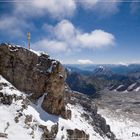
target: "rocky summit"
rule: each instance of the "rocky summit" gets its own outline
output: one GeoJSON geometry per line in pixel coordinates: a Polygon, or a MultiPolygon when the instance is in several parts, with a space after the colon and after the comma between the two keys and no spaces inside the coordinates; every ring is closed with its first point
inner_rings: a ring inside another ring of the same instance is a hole
{"type": "Polygon", "coordinates": [[[10,140],[23,139],[45,140],[49,139],[54,140],[96,140],[114,140],[116,139],[105,119],[99,114],[97,107],[94,101],[84,94],[72,91],[69,87],[65,82],[66,78],[66,73],[64,68],[61,63],[55,60],[50,58],[48,54],[40,53],[30,50],[26,49],[22,47],[9,44],[1,44],[0,47],[0,117],[0,126],[0,139],[6,139],[10,140]],[[19,131],[20,129],[20,133],[16,133],[19,131]]]}
{"type": "Polygon", "coordinates": [[[66,74],[64,69],[60,62],[54,60],[49,58],[50,57],[46,54],[42,54],[39,56],[35,53],[24,48],[5,44],[1,44],[0,47],[0,74],[15,86],[15,87],[29,95],[32,100],[36,100],[40,97],[45,93],[47,93],[42,104],[43,109],[50,113],[64,116],[65,112],[64,99],[64,94],[66,74]]]}

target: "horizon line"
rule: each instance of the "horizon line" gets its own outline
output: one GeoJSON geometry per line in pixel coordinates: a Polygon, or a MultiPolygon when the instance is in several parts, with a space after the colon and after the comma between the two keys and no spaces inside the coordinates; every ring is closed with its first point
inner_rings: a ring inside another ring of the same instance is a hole
{"type": "MultiPolygon", "coordinates": [[[[131,0],[118,0],[116,1],[107,0],[103,1],[99,1],[96,3],[115,3],[118,2],[116,3],[124,2],[122,3],[127,3],[134,2],[132,3],[136,2],[134,3],[140,3],[140,0],[133,0],[135,1],[131,0]]],[[[23,1],[18,0],[12,1],[14,0],[9,0],[3,1],[5,0],[0,0],[0,3],[32,3],[32,0],[21,0],[23,1]]],[[[81,1],[87,3],[87,1],[83,0],[73,0],[77,3],[81,1]]]]}
{"type": "Polygon", "coordinates": [[[97,63],[91,64],[87,64],[73,63],[64,63],[60,62],[64,65],[124,65],[122,66],[129,65],[136,64],[140,65],[140,62],[136,63],[128,63],[124,64],[114,63],[97,63]]]}

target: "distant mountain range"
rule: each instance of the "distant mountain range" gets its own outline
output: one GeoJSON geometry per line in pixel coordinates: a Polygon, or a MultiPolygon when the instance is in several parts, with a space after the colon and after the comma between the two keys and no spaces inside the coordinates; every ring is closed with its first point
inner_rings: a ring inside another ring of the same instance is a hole
{"type": "Polygon", "coordinates": [[[123,91],[136,91],[140,89],[139,86],[140,88],[140,64],[132,64],[128,65],[65,65],[68,74],[67,81],[67,82],[71,89],[76,90],[83,93],[90,95],[92,95],[99,91],[104,89],[107,88],[110,90],[114,90],[122,92],[123,91]]]}
{"type": "Polygon", "coordinates": [[[117,64],[94,64],[90,65],[74,64],[66,64],[68,65],[63,65],[70,70],[78,72],[82,72],[84,73],[88,72],[89,73],[94,71],[95,69],[99,68],[103,67],[101,68],[106,68],[111,70],[113,73],[120,74],[128,74],[134,72],[139,72],[140,70],[140,64],[131,64],[127,65],[117,64]]]}

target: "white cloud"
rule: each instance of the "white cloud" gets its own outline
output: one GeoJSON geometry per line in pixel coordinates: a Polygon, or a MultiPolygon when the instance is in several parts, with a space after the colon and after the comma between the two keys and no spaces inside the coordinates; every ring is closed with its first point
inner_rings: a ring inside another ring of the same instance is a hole
{"type": "Polygon", "coordinates": [[[82,59],[78,60],[78,63],[81,64],[93,64],[93,61],[92,61],[88,59],[82,59]]]}
{"type": "Polygon", "coordinates": [[[60,22],[54,27],[53,32],[56,39],[66,42],[66,43],[69,47],[70,50],[78,50],[79,48],[79,43],[77,39],[77,35],[80,34],[80,30],[76,29],[75,27],[70,21],[66,20],[63,20],[60,22]]]}
{"type": "Polygon", "coordinates": [[[99,0],[81,0],[80,2],[79,0],[79,4],[85,9],[88,10],[93,11],[99,14],[100,17],[102,17],[115,14],[116,13],[119,11],[119,6],[121,2],[118,2],[118,0],[110,0],[112,1],[105,0],[107,1],[99,0]]]}
{"type": "Polygon", "coordinates": [[[67,48],[67,44],[64,43],[66,42],[62,42],[55,40],[54,40],[45,39],[41,40],[33,44],[33,48],[36,50],[46,51],[46,50],[50,53],[56,53],[65,52],[67,48]]]}
{"type": "Polygon", "coordinates": [[[1,17],[0,20],[0,32],[3,33],[7,33],[11,35],[9,36],[13,35],[11,36],[22,36],[23,34],[22,29],[23,27],[26,28],[28,27],[28,24],[22,20],[21,22],[21,20],[16,18],[17,17],[4,16],[6,17],[1,17]]]}
{"type": "Polygon", "coordinates": [[[20,38],[25,36],[26,34],[29,30],[30,28],[30,31],[34,30],[35,28],[34,24],[32,22],[28,22],[20,17],[16,17],[16,15],[3,15],[5,16],[1,16],[0,19],[0,30],[1,36],[7,37],[9,40],[9,38],[12,39],[16,39],[14,38],[18,39],[20,36],[20,38]]]}
{"type": "Polygon", "coordinates": [[[110,33],[106,32],[102,30],[95,30],[90,33],[85,33],[77,35],[77,39],[80,43],[82,46],[90,48],[101,48],[106,46],[110,46],[114,45],[114,40],[115,40],[114,36],[110,33]]]}
{"type": "Polygon", "coordinates": [[[63,40],[68,40],[72,39],[76,36],[77,32],[78,32],[74,26],[70,21],[66,20],[63,20],[57,24],[54,28],[54,32],[57,38],[63,40]]]}
{"type": "Polygon", "coordinates": [[[114,14],[119,11],[119,4],[121,3],[116,0],[113,0],[109,2],[108,1],[96,0],[33,0],[29,2],[25,3],[21,3],[20,1],[15,0],[15,13],[19,15],[20,16],[30,17],[33,16],[33,17],[46,15],[50,14],[49,15],[55,18],[61,19],[66,17],[70,17],[74,15],[76,10],[80,7],[80,6],[86,10],[89,10],[97,13],[101,16],[111,15],[114,14]]]}
{"type": "Polygon", "coordinates": [[[43,48],[41,46],[45,46],[43,47],[44,50],[46,45],[46,49],[52,52],[72,52],[70,53],[76,52],[83,49],[89,49],[91,50],[95,48],[102,48],[110,46],[113,46],[115,41],[115,37],[110,33],[106,32],[102,30],[93,30],[93,31],[89,33],[83,32],[76,28],[70,21],[66,20],[63,20],[55,26],[51,26],[51,36],[53,37],[53,41],[46,39],[41,40],[38,42],[34,44],[39,44],[35,46],[40,46],[40,47],[37,48],[39,49],[43,48]]]}
{"type": "Polygon", "coordinates": [[[22,3],[21,5],[20,0],[18,3],[16,0],[15,7],[15,13],[27,17],[34,16],[32,17],[47,15],[45,14],[50,14],[52,17],[57,18],[61,18],[69,16],[72,16],[74,13],[76,9],[76,3],[72,0],[60,0],[62,1],[58,0],[33,0],[31,1],[26,3],[22,3]]]}

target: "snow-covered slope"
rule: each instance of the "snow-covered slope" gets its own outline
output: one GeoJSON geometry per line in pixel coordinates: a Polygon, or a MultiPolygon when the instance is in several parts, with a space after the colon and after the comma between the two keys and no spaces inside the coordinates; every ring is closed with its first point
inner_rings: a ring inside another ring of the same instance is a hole
{"type": "Polygon", "coordinates": [[[117,139],[122,140],[140,140],[140,122],[137,122],[125,116],[124,118],[123,114],[121,115],[116,115],[118,114],[114,111],[112,111],[108,109],[99,109],[98,113],[103,115],[102,116],[106,119],[106,120],[109,125],[110,125],[111,129],[114,133],[115,134],[117,139]]]}
{"type": "MultiPolygon", "coordinates": [[[[35,138],[33,139],[37,140],[41,138],[42,131],[38,127],[34,128],[34,134],[32,136],[32,131],[33,129],[31,127],[35,127],[35,123],[33,120],[30,122],[30,128],[26,123],[25,125],[26,114],[27,114],[23,109],[23,102],[26,97],[24,94],[19,91],[14,87],[7,81],[1,76],[0,77],[0,82],[2,86],[2,90],[0,90],[0,92],[7,96],[17,96],[15,97],[20,99],[15,100],[14,99],[10,105],[10,101],[8,106],[8,104],[4,104],[0,103],[0,133],[3,133],[8,134],[7,138],[9,139],[7,140],[25,139],[30,139],[35,138]],[[17,116],[21,115],[20,116],[20,117],[17,116]]],[[[0,139],[2,139],[1,136],[0,139]]],[[[4,137],[3,139],[5,139],[4,137]]]]}
{"type": "Polygon", "coordinates": [[[63,139],[64,140],[68,138],[67,129],[73,130],[78,129],[78,130],[82,130],[87,134],[89,135],[89,139],[92,140],[98,140],[109,139],[105,136],[100,136],[99,133],[95,132],[93,126],[88,123],[89,120],[84,119],[86,118],[81,117],[81,114],[86,113],[86,112],[80,104],[73,105],[69,103],[68,105],[67,103],[67,108],[71,110],[71,115],[72,113],[71,119],[66,120],[61,117],[57,116],[51,115],[46,112],[41,108],[41,104],[43,100],[45,94],[35,103],[34,104],[30,102],[25,93],[23,93],[18,90],[1,76],[0,77],[0,140],[6,140],[4,139],[13,140],[18,140],[20,139],[25,140],[29,140],[33,139],[35,140],[39,140],[43,139],[44,129],[43,131],[42,126],[46,126],[50,134],[54,125],[58,130],[55,140],[59,140],[63,139]],[[4,133],[6,136],[5,138],[1,138],[4,133]],[[8,101],[4,102],[3,101],[3,97],[6,101],[8,98],[8,101]]]}

